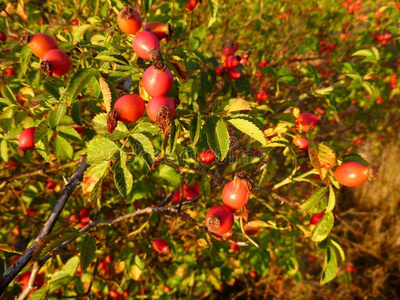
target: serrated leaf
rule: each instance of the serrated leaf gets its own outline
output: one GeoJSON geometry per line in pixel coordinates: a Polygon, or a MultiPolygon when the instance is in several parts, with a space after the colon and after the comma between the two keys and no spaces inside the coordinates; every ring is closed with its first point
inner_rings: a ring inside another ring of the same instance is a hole
{"type": "Polygon", "coordinates": [[[133,179],[132,175],[129,171],[126,166],[127,160],[127,156],[125,152],[120,151],[113,165],[112,170],[114,174],[114,181],[117,188],[120,194],[125,198],[126,198],[131,191],[133,184],[133,179]]]}
{"type": "Polygon", "coordinates": [[[205,176],[202,176],[200,182],[200,190],[201,194],[205,197],[209,195],[211,190],[210,183],[209,179],[205,176]]]}
{"type": "Polygon", "coordinates": [[[223,120],[217,117],[208,117],[206,120],[205,127],[208,145],[217,157],[221,160],[225,158],[227,154],[229,149],[229,145],[230,141],[228,132],[223,120]]]}
{"type": "Polygon", "coordinates": [[[80,135],[79,134],[73,127],[69,126],[64,126],[64,125],[62,126],[57,126],[56,131],[58,135],[69,141],[77,142],[81,142],[82,140],[80,135]]]}
{"type": "Polygon", "coordinates": [[[22,252],[16,250],[15,248],[3,243],[0,243],[0,250],[4,252],[6,252],[18,254],[22,254],[22,252]]]}
{"type": "Polygon", "coordinates": [[[240,118],[235,118],[237,119],[229,119],[228,122],[241,131],[258,141],[264,146],[267,144],[265,136],[260,128],[257,126],[252,122],[248,120],[240,118]]]}
{"type": "Polygon", "coordinates": [[[71,116],[74,122],[78,124],[78,125],[82,125],[83,124],[82,120],[81,103],[79,102],[75,102],[72,107],[71,110],[71,116]]]}
{"type": "Polygon", "coordinates": [[[45,300],[47,296],[47,287],[44,287],[37,290],[29,296],[28,300],[45,300]]]}
{"type": "Polygon", "coordinates": [[[87,150],[88,148],[87,162],[90,164],[96,163],[102,161],[109,161],[112,157],[119,149],[117,145],[113,142],[108,139],[101,136],[95,136],[88,144],[87,150]]]}
{"type": "Polygon", "coordinates": [[[1,88],[1,93],[5,99],[6,99],[12,103],[15,104],[17,104],[17,102],[16,98],[14,94],[8,85],[3,85],[1,88]]]}
{"type": "Polygon", "coordinates": [[[152,136],[156,135],[160,133],[160,127],[157,125],[153,123],[147,122],[142,122],[136,125],[135,132],[137,131],[137,133],[145,133],[151,136],[152,136]]]}
{"type": "Polygon", "coordinates": [[[259,181],[258,186],[259,187],[264,187],[266,184],[268,182],[274,177],[276,169],[277,166],[275,161],[271,159],[272,160],[268,161],[262,171],[262,174],[259,181]]]}
{"type": "Polygon", "coordinates": [[[181,130],[181,126],[179,121],[175,119],[171,121],[171,123],[170,132],[168,142],[169,140],[169,152],[168,150],[169,155],[172,155],[174,152],[177,144],[177,140],[179,136],[179,134],[181,130]]]}
{"type": "MultiPolygon", "coordinates": [[[[180,83],[186,82],[188,79],[188,75],[186,67],[183,61],[175,59],[170,59],[169,62],[172,66],[174,68],[170,68],[172,67],[168,65],[168,66],[171,70],[172,73],[177,76],[180,83]]],[[[174,56],[175,58],[178,56],[174,56]]]]}
{"type": "Polygon", "coordinates": [[[33,255],[33,260],[37,260],[53,250],[64,242],[70,239],[75,238],[79,236],[79,231],[74,228],[66,228],[64,227],[57,230],[50,234],[41,241],[38,245],[33,255]]]}
{"type": "Polygon", "coordinates": [[[80,249],[81,251],[81,266],[82,272],[85,272],[87,268],[91,263],[95,257],[95,253],[97,249],[95,240],[92,236],[88,234],[83,238],[80,249]]]}
{"type": "Polygon", "coordinates": [[[348,153],[346,154],[345,154],[341,157],[342,163],[347,162],[358,162],[365,165],[369,166],[370,164],[369,162],[365,160],[362,156],[356,153],[348,153]]]}
{"type": "Polygon", "coordinates": [[[28,45],[27,45],[23,47],[21,51],[20,60],[21,71],[24,76],[25,74],[27,69],[30,64],[30,60],[32,55],[32,53],[28,45]]]}
{"type": "Polygon", "coordinates": [[[197,99],[198,98],[200,89],[199,80],[196,78],[191,77],[185,82],[180,85],[179,92],[179,96],[180,100],[184,103],[193,104],[197,99]]]}
{"type": "Polygon", "coordinates": [[[35,148],[40,155],[46,160],[50,159],[50,155],[48,135],[48,126],[46,121],[41,122],[36,128],[34,137],[35,143],[35,148]]]}
{"type": "Polygon", "coordinates": [[[335,278],[337,273],[337,260],[335,251],[333,247],[331,246],[326,247],[324,263],[320,281],[321,285],[325,284],[335,278]]]}
{"type": "Polygon", "coordinates": [[[72,38],[73,36],[73,44],[76,44],[86,32],[92,28],[93,28],[93,25],[89,24],[86,24],[82,25],[73,29],[72,38]]]}
{"type": "Polygon", "coordinates": [[[224,108],[222,109],[227,112],[232,112],[246,110],[251,110],[251,107],[249,103],[245,100],[241,98],[232,98],[225,103],[226,105],[223,104],[224,108]]]}
{"type": "Polygon", "coordinates": [[[332,213],[333,212],[326,212],[320,221],[315,227],[312,233],[312,237],[311,237],[314,242],[320,242],[327,238],[328,235],[332,229],[334,224],[334,217],[332,213]]]}
{"type": "Polygon", "coordinates": [[[54,150],[56,155],[62,159],[66,160],[71,159],[72,159],[73,155],[73,149],[69,142],[62,137],[58,135],[57,135],[54,142],[54,150]]]}
{"type": "Polygon", "coordinates": [[[335,152],[328,146],[322,143],[316,143],[309,139],[309,146],[308,151],[310,159],[311,165],[317,170],[320,175],[322,180],[324,180],[329,171],[337,164],[337,160],[335,152]]]}
{"type": "Polygon", "coordinates": [[[336,250],[340,257],[343,263],[344,260],[345,262],[345,254],[341,246],[334,238],[330,238],[329,241],[336,250]]]}
{"type": "Polygon", "coordinates": [[[120,65],[128,65],[129,63],[127,59],[122,55],[114,51],[110,50],[106,50],[99,53],[95,58],[95,59],[109,62],[114,62],[120,65]]]}
{"type": "Polygon", "coordinates": [[[76,72],[70,79],[66,87],[63,97],[70,103],[77,98],[77,97],[88,84],[93,77],[99,74],[98,70],[97,70],[93,68],[89,68],[87,69],[81,69],[76,72]]]}
{"type": "Polygon", "coordinates": [[[53,274],[49,282],[50,287],[49,289],[50,293],[51,293],[63,287],[67,286],[70,281],[72,276],[69,275],[68,272],[61,270],[62,271],[57,271],[57,272],[53,274]]]}
{"type": "Polygon", "coordinates": [[[96,133],[105,137],[112,140],[119,140],[128,136],[129,132],[125,124],[124,123],[119,121],[113,133],[109,133],[108,129],[107,128],[107,114],[103,113],[96,115],[93,119],[91,123],[96,133]]]}
{"type": "Polygon", "coordinates": [[[60,122],[61,120],[64,116],[66,112],[67,108],[66,104],[64,103],[59,103],[56,108],[56,109],[50,112],[48,120],[49,120],[49,125],[51,128],[55,128],[60,122]]]}
{"type": "Polygon", "coordinates": [[[329,193],[328,204],[325,210],[326,212],[330,212],[334,209],[336,202],[336,197],[335,192],[332,186],[329,186],[329,193]]]}
{"type": "Polygon", "coordinates": [[[75,257],[70,258],[67,262],[64,267],[64,270],[71,276],[73,276],[75,274],[79,264],[80,260],[78,256],[73,256],[75,257]]]}
{"type": "Polygon", "coordinates": [[[190,121],[190,138],[194,146],[195,145],[196,145],[198,141],[200,136],[201,124],[201,114],[198,112],[197,111],[195,115],[190,121]]]}
{"type": "Polygon", "coordinates": [[[105,78],[100,77],[99,80],[100,88],[102,93],[104,106],[106,107],[107,114],[111,110],[112,98],[111,92],[107,82],[103,79],[105,78]]]}
{"type": "Polygon", "coordinates": [[[109,161],[103,161],[98,163],[91,165],[86,171],[83,178],[82,185],[82,190],[84,198],[87,202],[88,199],[90,203],[94,204],[99,200],[101,193],[101,188],[102,182],[107,173],[109,166],[109,161]]]}
{"type": "Polygon", "coordinates": [[[300,208],[301,211],[307,211],[314,205],[323,197],[324,197],[327,191],[327,187],[322,187],[317,191],[307,200],[303,203],[302,204],[300,208]]]}
{"type": "Polygon", "coordinates": [[[132,150],[140,157],[144,159],[149,168],[153,165],[153,161],[155,154],[153,145],[149,139],[148,137],[143,134],[136,134],[136,133],[129,137],[130,146],[131,145],[132,146],[132,150]]]}

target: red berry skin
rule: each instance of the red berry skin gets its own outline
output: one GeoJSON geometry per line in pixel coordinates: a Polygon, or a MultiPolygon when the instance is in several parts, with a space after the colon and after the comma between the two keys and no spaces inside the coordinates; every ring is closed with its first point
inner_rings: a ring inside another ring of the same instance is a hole
{"type": "Polygon", "coordinates": [[[206,217],[206,224],[208,224],[208,221],[212,216],[217,217],[220,223],[218,229],[214,229],[207,225],[210,231],[211,231],[217,234],[222,235],[226,233],[231,230],[232,227],[234,222],[234,217],[232,211],[227,207],[223,205],[219,206],[215,206],[213,207],[207,212],[206,217]]]}
{"type": "Polygon", "coordinates": [[[207,150],[202,151],[199,156],[199,159],[201,163],[206,164],[210,164],[214,162],[215,160],[215,155],[211,149],[207,149],[207,150]]]}
{"type": "Polygon", "coordinates": [[[197,4],[197,0],[188,0],[186,4],[186,10],[190,12],[190,11],[194,10],[197,4]]]}
{"type": "Polygon", "coordinates": [[[369,167],[363,164],[356,162],[345,162],[335,169],[334,175],[335,179],[342,185],[350,187],[355,187],[367,181],[369,174],[369,167]]]}
{"type": "Polygon", "coordinates": [[[133,39],[132,43],[132,47],[136,54],[141,58],[147,60],[150,58],[149,53],[152,49],[159,49],[159,41],[157,37],[152,33],[147,31],[142,31],[138,33],[137,33],[133,39]]]}
{"type": "Polygon", "coordinates": [[[56,187],[57,183],[53,181],[50,181],[46,184],[46,188],[50,190],[52,190],[56,187]]]}
{"type": "Polygon", "coordinates": [[[310,220],[310,225],[317,225],[320,221],[324,215],[325,214],[324,210],[323,212],[317,213],[312,216],[310,220]]]}
{"type": "Polygon", "coordinates": [[[5,71],[4,70],[6,76],[12,76],[16,73],[15,69],[11,68],[6,68],[5,71]]]}
{"type": "Polygon", "coordinates": [[[189,189],[185,191],[185,198],[187,201],[191,201],[192,200],[197,196],[198,196],[198,194],[193,188],[189,188],[189,189]]]}
{"type": "Polygon", "coordinates": [[[215,69],[216,75],[217,75],[222,77],[224,74],[225,70],[223,66],[219,66],[215,69]]]}
{"type": "Polygon", "coordinates": [[[145,103],[143,99],[139,95],[133,94],[128,94],[121,97],[116,101],[114,105],[114,109],[117,114],[117,118],[121,121],[127,123],[131,123],[137,121],[143,114],[145,110],[145,103]]]}
{"type": "Polygon", "coordinates": [[[201,194],[200,189],[200,187],[198,183],[194,184],[192,188],[197,194],[201,194]]]}
{"type": "Polygon", "coordinates": [[[5,42],[7,38],[6,34],[5,34],[2,32],[0,32],[0,41],[1,41],[5,42]]]}
{"type": "Polygon", "coordinates": [[[230,68],[232,69],[228,69],[226,73],[227,77],[231,79],[239,79],[241,76],[241,72],[234,68],[230,68]]]}
{"type": "Polygon", "coordinates": [[[320,121],[320,118],[316,115],[308,112],[304,112],[299,115],[296,122],[296,126],[299,128],[299,126],[301,123],[303,132],[307,132],[309,129],[313,129],[317,126],[320,121]]]}
{"type": "Polygon", "coordinates": [[[262,89],[263,90],[258,91],[256,95],[256,99],[260,102],[264,102],[269,99],[268,92],[266,90],[262,89]]]}
{"type": "Polygon", "coordinates": [[[293,139],[292,141],[295,146],[297,146],[298,149],[303,151],[307,151],[308,149],[309,143],[307,139],[302,137],[298,135],[296,135],[293,139]]]}
{"type": "Polygon", "coordinates": [[[117,291],[113,290],[110,290],[109,292],[109,296],[114,299],[118,298],[120,295],[117,291]]]}
{"type": "Polygon", "coordinates": [[[226,46],[222,51],[221,55],[221,59],[224,60],[226,60],[229,56],[234,54],[234,51],[232,47],[230,46],[226,46]]]}
{"type": "Polygon", "coordinates": [[[19,163],[15,161],[12,161],[8,162],[8,168],[13,170],[17,168],[18,164],[19,163]]]}
{"type": "Polygon", "coordinates": [[[152,244],[155,251],[159,253],[165,254],[169,253],[170,249],[169,245],[168,244],[165,240],[161,239],[155,239],[152,244]]]}
{"type": "Polygon", "coordinates": [[[26,150],[31,149],[35,147],[34,136],[34,132],[35,134],[36,127],[31,127],[22,131],[20,135],[19,136],[19,148],[26,150]]]}
{"type": "Polygon", "coordinates": [[[250,194],[250,192],[244,183],[238,181],[237,180],[236,185],[234,180],[232,180],[225,185],[222,192],[222,199],[224,204],[231,209],[234,210],[240,209],[246,203],[249,198],[250,194]]]}
{"type": "Polygon", "coordinates": [[[149,22],[144,25],[143,28],[144,31],[148,31],[152,33],[157,36],[158,39],[160,40],[164,39],[169,31],[169,27],[168,24],[166,24],[159,22],[149,22]]]}
{"type": "Polygon", "coordinates": [[[53,49],[58,49],[58,46],[56,41],[50,36],[44,33],[38,33],[29,37],[29,41],[28,45],[34,55],[40,58],[43,58],[47,52],[53,49]]]}
{"type": "Polygon", "coordinates": [[[71,66],[71,62],[70,59],[66,53],[60,50],[56,49],[52,49],[45,54],[42,61],[46,61],[50,63],[50,65],[52,76],[59,77],[65,75],[69,70],[71,66]]]}
{"type": "Polygon", "coordinates": [[[236,243],[234,244],[230,244],[230,249],[235,252],[237,252],[241,249],[240,248],[236,243]]]}
{"type": "Polygon", "coordinates": [[[173,99],[165,96],[159,96],[153,98],[149,100],[146,110],[149,117],[153,122],[156,122],[157,118],[157,114],[159,110],[162,106],[167,106],[170,110],[170,119],[172,119],[175,113],[175,104],[173,99]]]}
{"type": "Polygon", "coordinates": [[[172,197],[172,203],[175,204],[179,204],[181,196],[180,198],[180,192],[179,190],[175,192],[172,197]]]}
{"type": "Polygon", "coordinates": [[[75,20],[74,18],[71,22],[72,25],[79,25],[79,20],[75,18],[75,20]]]}
{"type": "Polygon", "coordinates": [[[68,220],[73,223],[77,223],[79,220],[77,216],[77,215],[74,214],[70,216],[68,220]]]}
{"type": "Polygon", "coordinates": [[[90,213],[90,208],[86,207],[84,208],[82,208],[79,213],[80,218],[82,218],[89,217],[90,213]]]}
{"type": "Polygon", "coordinates": [[[173,76],[170,70],[167,68],[164,70],[159,70],[153,66],[151,66],[144,72],[142,82],[143,86],[146,91],[151,97],[155,97],[159,96],[164,95],[169,92],[173,84],[173,76]]]}
{"type": "Polygon", "coordinates": [[[232,68],[236,68],[234,67],[238,66],[239,62],[237,59],[238,58],[234,55],[231,55],[227,57],[223,64],[223,67],[227,69],[232,68]]]}
{"type": "Polygon", "coordinates": [[[117,19],[117,23],[119,27],[124,33],[129,34],[135,34],[141,29],[142,23],[142,18],[138,11],[134,10],[136,9],[131,8],[131,11],[132,15],[130,18],[126,19],[124,18],[120,15],[118,15],[117,19]]]}
{"type": "Polygon", "coordinates": [[[34,209],[32,208],[28,208],[26,211],[27,215],[30,216],[35,214],[36,213],[34,209]]]}

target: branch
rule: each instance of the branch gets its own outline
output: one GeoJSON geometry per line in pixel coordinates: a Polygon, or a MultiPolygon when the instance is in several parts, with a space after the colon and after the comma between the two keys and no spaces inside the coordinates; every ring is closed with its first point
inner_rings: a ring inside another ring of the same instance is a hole
{"type": "Polygon", "coordinates": [[[26,288],[20,295],[17,299],[18,300],[24,300],[33,289],[34,287],[34,283],[40,268],[39,267],[38,263],[35,263],[32,269],[28,285],[26,288]]]}
{"type": "Polygon", "coordinates": [[[81,163],[69,181],[64,187],[59,198],[56,203],[48,219],[42,228],[40,232],[32,244],[18,260],[11,266],[6,270],[0,279],[0,296],[3,294],[8,286],[25,266],[26,266],[32,257],[35,250],[39,243],[51,232],[69,197],[72,193],[75,187],[80,183],[80,179],[87,165],[86,160],[86,156],[81,157],[81,163]]]}

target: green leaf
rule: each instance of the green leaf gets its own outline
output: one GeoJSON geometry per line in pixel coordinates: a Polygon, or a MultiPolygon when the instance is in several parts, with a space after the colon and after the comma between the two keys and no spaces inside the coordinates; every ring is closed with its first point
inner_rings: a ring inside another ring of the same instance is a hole
{"type": "Polygon", "coordinates": [[[73,155],[73,149],[69,142],[62,137],[58,135],[57,135],[54,142],[54,150],[56,155],[62,159],[66,160],[71,159],[72,159],[73,155]]]}
{"type": "Polygon", "coordinates": [[[371,95],[373,94],[375,89],[374,88],[369,82],[365,81],[364,82],[363,80],[362,85],[367,92],[371,95]]]}
{"type": "Polygon", "coordinates": [[[100,199],[101,193],[101,188],[102,182],[107,173],[109,166],[109,161],[103,161],[98,163],[91,165],[86,171],[83,178],[82,186],[82,190],[85,202],[89,201],[91,204],[96,203],[100,199]]]}
{"type": "Polygon", "coordinates": [[[252,122],[246,119],[239,118],[233,119],[233,118],[228,120],[228,122],[241,131],[258,141],[264,146],[267,144],[265,136],[261,129],[252,122]]]}
{"type": "Polygon", "coordinates": [[[321,199],[325,195],[327,191],[327,187],[322,187],[317,191],[307,200],[301,205],[300,210],[304,212],[305,211],[307,211],[321,199]]]}
{"type": "Polygon", "coordinates": [[[337,164],[337,160],[335,152],[328,146],[322,143],[313,142],[310,138],[309,143],[308,154],[309,152],[310,161],[312,165],[318,172],[322,180],[324,180],[329,171],[337,164]]]}
{"type": "Polygon", "coordinates": [[[327,212],[331,212],[335,206],[336,202],[336,197],[335,192],[332,186],[329,186],[329,193],[328,204],[325,210],[327,212]]]}
{"type": "Polygon", "coordinates": [[[361,49],[363,50],[359,50],[353,53],[352,56],[365,56],[365,57],[373,55],[373,52],[371,50],[367,49],[361,49]]]}
{"type": "Polygon", "coordinates": [[[82,125],[83,124],[82,119],[82,114],[81,103],[79,102],[75,102],[72,107],[71,110],[71,116],[74,122],[80,125],[82,125]]]}
{"type": "Polygon", "coordinates": [[[193,104],[197,99],[199,95],[199,90],[200,86],[198,81],[197,78],[190,77],[186,82],[185,82],[180,85],[179,92],[179,96],[180,100],[184,103],[193,104]]]}
{"type": "Polygon", "coordinates": [[[247,110],[247,111],[252,109],[249,103],[245,100],[241,98],[233,98],[227,101],[222,104],[223,110],[227,112],[231,112],[247,110]]]}
{"type": "Polygon", "coordinates": [[[114,140],[119,140],[128,136],[129,132],[125,124],[124,123],[119,121],[113,133],[109,133],[108,129],[107,128],[107,115],[106,113],[102,113],[95,116],[92,121],[92,125],[97,134],[101,135],[109,139],[114,140]]]}
{"type": "Polygon", "coordinates": [[[73,34],[72,32],[73,39],[73,43],[76,44],[87,31],[93,28],[93,25],[89,24],[85,24],[73,29],[73,34]]]}
{"type": "Polygon", "coordinates": [[[205,40],[206,32],[206,27],[204,26],[200,26],[191,32],[189,40],[189,44],[191,51],[198,50],[198,49],[204,41],[205,40]]]}
{"type": "Polygon", "coordinates": [[[330,94],[332,91],[333,93],[334,88],[331,86],[326,88],[315,90],[314,93],[318,95],[322,95],[322,96],[330,94]]]}
{"type": "Polygon", "coordinates": [[[342,161],[342,163],[347,162],[358,162],[365,165],[369,166],[370,165],[369,162],[364,159],[360,154],[354,153],[346,153],[348,154],[344,154],[341,159],[342,161]]]}
{"type": "Polygon", "coordinates": [[[27,45],[23,47],[21,51],[20,60],[21,71],[24,76],[25,74],[27,69],[30,64],[30,60],[32,55],[32,53],[29,47],[27,45]]]}
{"type": "Polygon", "coordinates": [[[71,276],[75,275],[76,272],[79,264],[80,260],[78,256],[73,256],[75,257],[70,258],[67,262],[64,267],[64,270],[71,276]]]}
{"type": "Polygon", "coordinates": [[[55,128],[60,122],[61,120],[64,116],[66,112],[67,107],[65,103],[59,103],[56,108],[56,109],[51,112],[48,119],[49,121],[49,125],[51,128],[55,128]]]}
{"type": "Polygon", "coordinates": [[[200,188],[201,194],[205,197],[209,195],[211,191],[210,183],[209,179],[205,176],[202,176],[200,182],[200,188]]]}
{"type": "Polygon", "coordinates": [[[136,133],[129,137],[129,141],[133,151],[140,157],[145,161],[149,168],[150,170],[152,166],[155,154],[153,145],[149,139],[148,137],[143,134],[136,134],[136,133]]]}
{"type": "Polygon", "coordinates": [[[175,119],[171,121],[171,124],[169,138],[169,152],[168,150],[169,155],[172,155],[174,152],[177,144],[177,140],[179,136],[180,130],[181,132],[181,126],[179,121],[175,119]]]}
{"type": "Polygon", "coordinates": [[[82,141],[81,137],[77,131],[73,128],[70,126],[57,126],[56,130],[58,135],[66,139],[67,140],[75,142],[80,142],[82,141]]]}
{"type": "Polygon", "coordinates": [[[48,293],[47,287],[44,287],[37,290],[29,296],[28,300],[45,300],[47,297],[47,291],[48,293]]]}
{"type": "Polygon", "coordinates": [[[68,272],[61,270],[62,271],[58,271],[52,275],[52,276],[49,283],[50,287],[49,291],[51,293],[63,287],[66,287],[70,281],[72,276],[69,275],[68,272]]]}
{"type": "Polygon", "coordinates": [[[6,99],[12,103],[15,104],[17,104],[17,101],[15,96],[13,92],[8,85],[3,85],[1,88],[1,93],[5,99],[6,99]]]}
{"type": "Polygon", "coordinates": [[[48,126],[46,121],[42,121],[37,127],[35,131],[34,139],[35,141],[35,148],[40,155],[47,161],[50,157],[49,143],[48,134],[48,126]]]}
{"type": "Polygon", "coordinates": [[[324,240],[328,235],[332,229],[334,224],[334,217],[332,213],[333,212],[326,212],[320,221],[315,227],[312,233],[312,240],[316,242],[320,242],[324,240]]]}
{"type": "Polygon", "coordinates": [[[157,125],[153,123],[147,122],[142,122],[136,125],[135,132],[137,131],[139,133],[143,133],[147,135],[154,136],[160,133],[160,127],[157,125]]]}
{"type": "Polygon", "coordinates": [[[88,151],[87,162],[90,164],[96,163],[102,161],[109,161],[112,157],[119,149],[117,145],[113,142],[101,136],[95,136],[88,144],[88,151]]]}
{"type": "Polygon", "coordinates": [[[133,179],[132,175],[127,168],[126,164],[127,162],[127,156],[125,152],[120,151],[113,165],[112,170],[114,174],[114,181],[117,188],[120,194],[125,198],[126,198],[131,191],[133,184],[133,179]]]}
{"type": "Polygon", "coordinates": [[[208,145],[220,160],[223,160],[226,156],[228,152],[229,148],[229,142],[230,144],[229,135],[227,129],[222,119],[215,117],[208,117],[206,120],[205,127],[208,145]]]}
{"type": "Polygon", "coordinates": [[[1,157],[3,161],[8,162],[8,143],[6,139],[3,139],[0,144],[0,151],[1,157]]]}
{"type": "Polygon", "coordinates": [[[85,272],[87,268],[91,263],[95,257],[95,253],[97,249],[95,240],[92,236],[88,234],[83,238],[80,250],[81,250],[81,266],[82,272],[85,272]]]}
{"type": "Polygon", "coordinates": [[[269,182],[274,176],[276,171],[276,166],[277,168],[276,162],[272,159],[268,161],[262,171],[262,175],[261,176],[258,185],[258,187],[264,187],[268,181],[269,182]]]}
{"type": "Polygon", "coordinates": [[[198,112],[197,111],[195,115],[190,121],[190,138],[194,146],[195,145],[196,145],[198,141],[200,136],[201,124],[201,114],[198,112]]]}
{"type": "Polygon", "coordinates": [[[70,103],[77,98],[77,97],[88,84],[90,81],[94,76],[98,76],[99,72],[95,69],[94,68],[91,68],[87,69],[81,69],[76,72],[70,79],[66,87],[63,97],[70,103]]]}
{"type": "Polygon", "coordinates": [[[332,246],[328,246],[326,249],[324,263],[320,282],[322,285],[332,280],[336,277],[337,271],[337,260],[335,250],[332,246]]]}
{"type": "Polygon", "coordinates": [[[336,250],[340,257],[343,263],[344,260],[345,262],[345,254],[341,246],[334,238],[330,238],[329,241],[333,247],[335,247],[336,250]]]}
{"type": "Polygon", "coordinates": [[[111,50],[106,50],[108,51],[103,51],[98,54],[95,58],[95,59],[100,60],[111,62],[114,62],[121,65],[128,65],[129,63],[127,59],[123,56],[120,54],[116,52],[111,50]]]}

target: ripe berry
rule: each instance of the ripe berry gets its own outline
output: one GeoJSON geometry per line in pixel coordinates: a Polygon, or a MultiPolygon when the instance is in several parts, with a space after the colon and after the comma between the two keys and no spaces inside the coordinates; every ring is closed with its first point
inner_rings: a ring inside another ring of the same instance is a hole
{"type": "Polygon", "coordinates": [[[36,127],[31,127],[22,131],[20,135],[19,136],[19,148],[26,150],[31,149],[35,147],[34,136],[34,132],[35,134],[36,127]]]}
{"type": "Polygon", "coordinates": [[[302,137],[298,135],[296,135],[293,139],[292,141],[294,145],[298,147],[299,150],[306,151],[308,150],[309,143],[307,139],[302,137]]]}
{"type": "Polygon", "coordinates": [[[225,70],[223,66],[218,66],[215,71],[216,73],[216,75],[221,76],[223,76],[225,71],[225,70]]]}
{"type": "Polygon", "coordinates": [[[227,57],[225,61],[224,59],[223,67],[228,69],[231,68],[235,68],[237,65],[238,67],[239,61],[235,55],[231,55],[227,57]]]}
{"type": "Polygon", "coordinates": [[[161,239],[155,239],[152,244],[155,251],[159,252],[157,253],[161,253],[165,254],[169,253],[170,249],[169,245],[168,244],[165,240],[161,239]]]}
{"type": "MultiPolygon", "coordinates": [[[[137,33],[133,39],[132,43],[132,47],[136,54],[141,58],[147,60],[147,59],[151,59],[151,54],[152,54],[158,50],[159,50],[159,41],[157,37],[152,33],[147,31],[142,31],[138,33],[137,33]]],[[[157,59],[153,59],[151,60],[155,60],[157,59]]]]}
{"type": "Polygon", "coordinates": [[[227,77],[231,79],[238,79],[242,76],[241,75],[240,71],[234,68],[230,68],[232,69],[228,69],[226,73],[227,77]]]}
{"type": "Polygon", "coordinates": [[[90,208],[88,207],[84,207],[86,208],[82,208],[79,213],[80,218],[84,218],[89,217],[90,213],[90,208]]]}
{"type": "Polygon", "coordinates": [[[211,149],[207,149],[207,150],[202,151],[199,156],[199,160],[204,164],[210,164],[214,162],[215,160],[215,155],[211,149]]]}
{"type": "Polygon", "coordinates": [[[299,128],[301,123],[302,127],[302,131],[306,133],[309,129],[313,129],[317,126],[320,121],[320,120],[319,116],[313,114],[308,112],[304,112],[299,115],[296,122],[296,126],[299,128]]]}
{"type": "Polygon", "coordinates": [[[186,4],[186,9],[187,11],[191,11],[194,10],[197,4],[197,0],[188,0],[186,4]]]}
{"type": "Polygon", "coordinates": [[[165,96],[159,96],[151,99],[149,101],[146,108],[147,114],[152,121],[158,123],[164,119],[168,116],[168,117],[170,121],[173,117],[175,113],[175,107],[174,100],[165,96]]]}
{"type": "Polygon", "coordinates": [[[180,192],[179,190],[175,192],[172,197],[172,203],[175,204],[179,204],[181,198],[180,196],[180,192]]]}
{"type": "Polygon", "coordinates": [[[26,211],[27,215],[30,216],[35,214],[36,213],[34,209],[32,208],[28,208],[26,211]]]}
{"type": "Polygon", "coordinates": [[[118,298],[120,295],[117,291],[113,290],[110,290],[109,292],[109,296],[114,299],[118,298]]]}
{"type": "Polygon", "coordinates": [[[238,173],[233,180],[227,183],[224,187],[222,193],[222,199],[224,204],[231,209],[235,210],[239,209],[246,204],[250,196],[251,185],[245,174],[246,173],[238,173]]]}
{"type": "Polygon", "coordinates": [[[155,66],[151,66],[144,72],[142,82],[143,86],[146,91],[151,97],[155,97],[159,96],[164,95],[169,92],[173,84],[173,77],[171,71],[167,68],[166,68],[164,64],[157,64],[161,67],[155,66]]]}
{"type": "Polygon", "coordinates": [[[38,33],[30,36],[25,36],[23,37],[23,41],[28,45],[31,50],[33,54],[40,58],[43,58],[47,52],[53,49],[58,49],[57,42],[50,36],[44,33],[38,33]]]}
{"type": "Polygon", "coordinates": [[[235,252],[237,252],[241,249],[240,248],[235,242],[234,244],[230,244],[230,249],[235,252]]]}
{"type": "Polygon", "coordinates": [[[6,34],[5,34],[2,32],[0,32],[0,41],[1,41],[5,42],[7,38],[6,34]]]}
{"type": "Polygon", "coordinates": [[[76,214],[72,214],[69,218],[69,220],[68,218],[69,222],[73,223],[77,223],[79,220],[76,214]]]}
{"type": "Polygon", "coordinates": [[[325,211],[319,213],[317,213],[312,216],[310,220],[310,225],[317,225],[320,221],[324,215],[325,213],[325,211]]]}
{"type": "Polygon", "coordinates": [[[263,89],[259,91],[258,91],[256,95],[256,99],[260,102],[266,102],[264,101],[268,100],[268,91],[264,89],[263,89]]]}
{"type": "Polygon", "coordinates": [[[117,23],[119,27],[124,33],[129,34],[136,34],[140,29],[142,25],[142,20],[141,16],[135,9],[130,6],[126,6],[126,7],[122,9],[119,13],[117,17],[117,23]]]}
{"type": "Polygon", "coordinates": [[[79,20],[75,18],[75,20],[74,18],[71,22],[72,25],[79,25],[79,20]]]}
{"type": "Polygon", "coordinates": [[[11,68],[6,68],[4,72],[6,76],[13,76],[15,73],[16,72],[15,69],[11,68]]]}
{"type": "Polygon", "coordinates": [[[46,184],[46,188],[50,190],[52,190],[56,187],[57,183],[53,181],[50,181],[46,184]]]}
{"type": "Polygon", "coordinates": [[[170,39],[173,34],[173,28],[170,23],[166,24],[158,22],[149,22],[143,26],[143,30],[146,31],[153,33],[159,40],[161,40],[165,38],[170,39]]]}
{"type": "Polygon", "coordinates": [[[14,170],[12,169],[16,169],[18,165],[18,162],[14,161],[10,161],[9,163],[8,161],[8,168],[14,170]]]}
{"type": "Polygon", "coordinates": [[[117,119],[123,122],[128,123],[134,122],[138,120],[143,114],[145,109],[145,103],[143,99],[139,95],[133,94],[128,94],[121,97],[115,102],[114,109],[117,115],[117,119]]]}
{"type": "Polygon", "coordinates": [[[234,54],[234,48],[229,45],[225,47],[224,47],[223,51],[222,49],[221,58],[222,60],[226,60],[229,56],[234,54]]]}
{"type": "Polygon", "coordinates": [[[334,175],[335,179],[342,185],[350,187],[354,187],[362,184],[368,179],[369,175],[369,167],[363,164],[356,162],[345,162],[335,169],[334,175]]]}
{"type": "Polygon", "coordinates": [[[207,212],[206,217],[206,225],[210,231],[220,235],[222,235],[226,233],[231,230],[232,226],[233,226],[234,218],[232,211],[227,207],[223,205],[219,206],[215,206],[213,207],[207,212]]]}
{"type": "Polygon", "coordinates": [[[41,63],[41,67],[42,71],[46,73],[47,75],[51,77],[52,76],[59,77],[66,74],[69,70],[71,65],[71,63],[70,59],[66,53],[60,50],[56,49],[52,49],[45,54],[41,63]]]}

